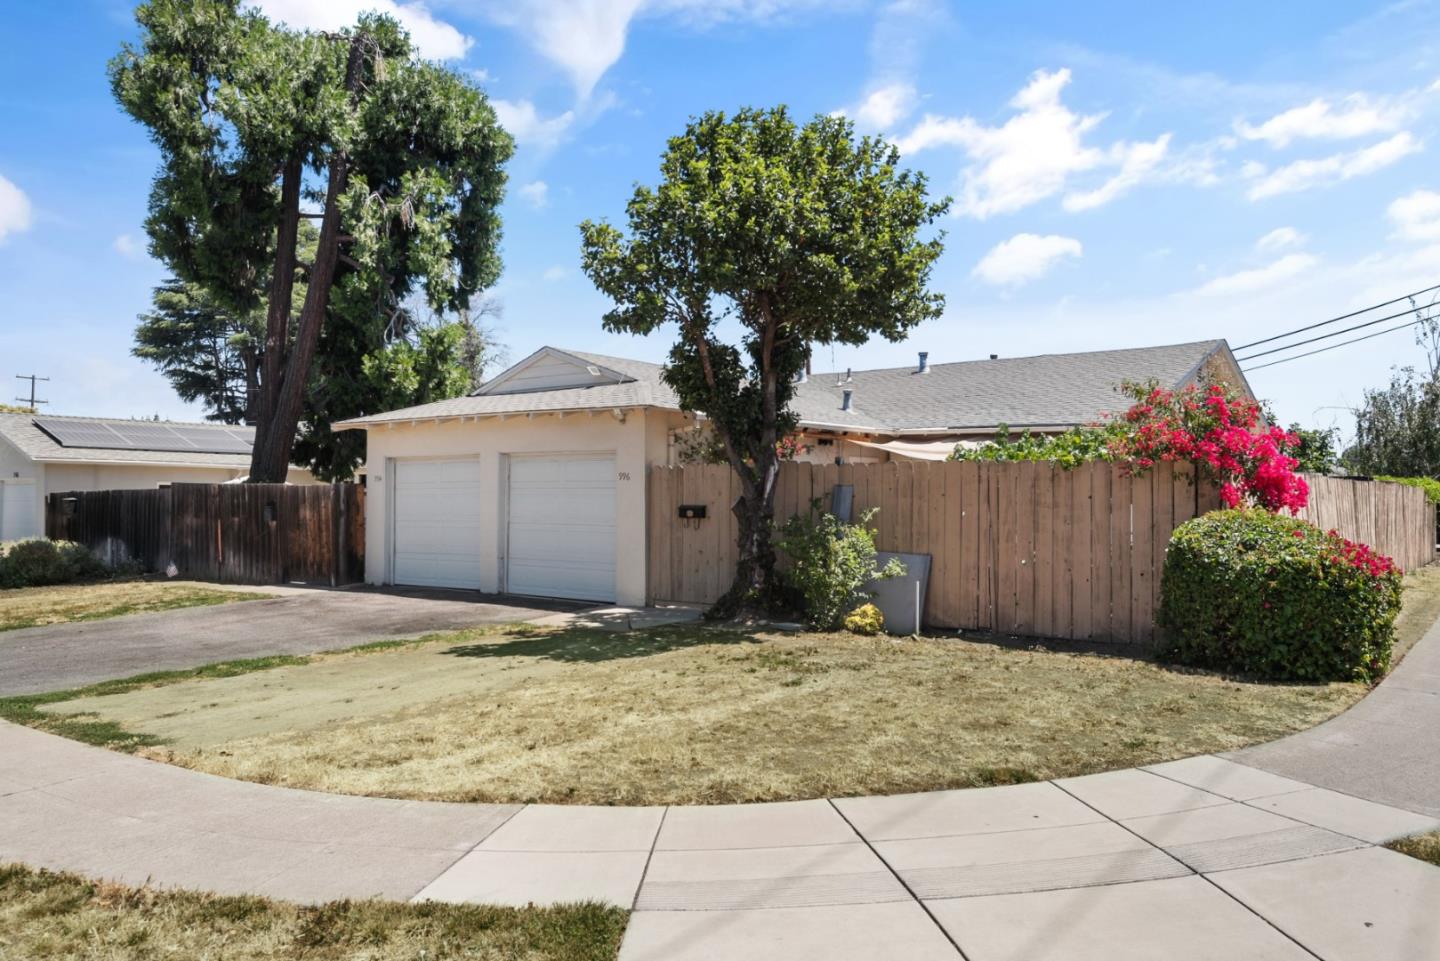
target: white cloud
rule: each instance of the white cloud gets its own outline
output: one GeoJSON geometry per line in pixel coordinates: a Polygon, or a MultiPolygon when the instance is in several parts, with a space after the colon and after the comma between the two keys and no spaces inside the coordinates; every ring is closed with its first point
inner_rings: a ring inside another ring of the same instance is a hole
{"type": "Polygon", "coordinates": [[[1112,150],[1112,156],[1119,156],[1120,170],[1098,188],[1083,192],[1071,192],[1064,198],[1063,205],[1066,210],[1074,212],[1088,210],[1104,205],[1150,177],[1167,155],[1171,136],[1168,132],[1152,142],[1128,143],[1117,144],[1112,150]]]}
{"type": "Polygon", "coordinates": [[[531,101],[525,100],[513,101],[494,99],[491,103],[502,126],[522,145],[533,145],[545,149],[552,148],[560,142],[575,120],[575,114],[573,110],[548,118],[542,118],[531,101]]]}
{"type": "Polygon", "coordinates": [[[602,76],[623,54],[631,22],[641,15],[672,17],[701,28],[724,21],[767,21],[798,9],[823,8],[823,0],[513,0],[503,3],[491,1],[488,10],[493,19],[524,34],[537,51],[563,69],[570,77],[578,98],[587,99],[602,76]]]}
{"type": "Polygon", "coordinates": [[[139,259],[144,253],[144,247],[131,235],[127,233],[118,235],[112,242],[112,246],[115,252],[128,259],[139,259]]]}
{"type": "Polygon", "coordinates": [[[1440,241],[1440,193],[1421,189],[1394,200],[1387,208],[1387,215],[1396,228],[1396,236],[1406,240],[1431,241],[1440,241]]]}
{"type": "Polygon", "coordinates": [[[916,88],[908,82],[892,82],[874,89],[858,103],[837,113],[850,116],[862,130],[883,131],[909,116],[914,109],[917,98],[916,88]]]}
{"type": "Polygon", "coordinates": [[[538,180],[524,184],[518,188],[518,193],[529,202],[534,209],[542,209],[548,205],[548,183],[538,180]]]}
{"type": "Polygon", "coordinates": [[[984,282],[999,286],[1017,286],[1043,276],[1063,259],[1082,256],[1082,245],[1078,240],[1063,236],[1022,233],[996,245],[973,267],[972,274],[984,282]]]}
{"type": "Polygon", "coordinates": [[[304,30],[334,30],[354,25],[359,15],[366,12],[376,12],[393,17],[408,31],[421,56],[433,60],[453,60],[463,58],[475,41],[453,26],[435,18],[425,4],[417,2],[403,3],[392,0],[253,0],[249,5],[261,11],[272,21],[283,22],[293,28],[304,30]]]}
{"type": "Polygon", "coordinates": [[[1317,98],[1306,104],[1280,113],[1257,125],[1237,121],[1235,131],[1245,140],[1264,141],[1274,148],[1282,148],[1299,139],[1348,139],[1398,130],[1409,117],[1411,110],[1400,104],[1374,101],[1359,93],[1345,97],[1337,106],[1323,98],[1317,98]]]}
{"type": "Polygon", "coordinates": [[[1254,246],[1257,251],[1264,253],[1271,253],[1301,245],[1308,239],[1304,234],[1289,226],[1282,226],[1267,233],[1256,241],[1254,246]]]}
{"type": "Polygon", "coordinates": [[[2,175],[0,175],[0,242],[3,242],[8,235],[25,231],[30,227],[32,220],[32,208],[29,199],[21,189],[2,175]]]}
{"type": "Polygon", "coordinates": [[[555,265],[546,269],[541,276],[548,282],[555,282],[565,279],[569,274],[569,270],[562,266],[555,265]]]}
{"type": "Polygon", "coordinates": [[[1117,142],[1104,149],[1086,144],[1085,139],[1101,122],[1105,115],[1077,115],[1061,103],[1060,94],[1072,77],[1068,68],[1051,72],[1039,70],[1009,104],[1018,112],[999,127],[987,127],[971,117],[954,118],[927,114],[909,133],[894,140],[903,154],[944,146],[957,146],[964,150],[971,163],[964,172],[956,213],[980,218],[1021,209],[1064,190],[1072,177],[1092,170],[1114,168],[1118,172],[1096,189],[1072,193],[1065,202],[1068,210],[1087,210],[1108,202],[1143,180],[1155,175],[1170,146],[1168,133],[1149,143],[1117,142]]]}
{"type": "Polygon", "coordinates": [[[1367,147],[1322,158],[1298,160],[1270,171],[1260,164],[1246,164],[1245,173],[1256,179],[1247,195],[1252,201],[1346,181],[1373,173],[1423,149],[1422,145],[1409,131],[1402,131],[1387,139],[1367,147]]]}
{"type": "Polygon", "coordinates": [[[1240,294],[1250,294],[1269,289],[1296,277],[1311,269],[1319,261],[1311,255],[1296,253],[1284,256],[1263,267],[1246,270],[1214,278],[1196,289],[1195,293],[1204,296],[1230,296],[1240,294]]]}

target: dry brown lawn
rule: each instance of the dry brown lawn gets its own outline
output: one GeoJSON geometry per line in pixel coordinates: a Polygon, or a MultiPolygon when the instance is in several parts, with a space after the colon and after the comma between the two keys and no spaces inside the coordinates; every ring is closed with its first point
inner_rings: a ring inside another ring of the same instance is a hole
{"type": "Polygon", "coordinates": [[[303,665],[45,705],[46,712],[83,712],[171,742],[145,753],[200,770],[255,781],[336,792],[424,799],[632,804],[738,802],[962,787],[1073,775],[1240,747],[1311,726],[1344,708],[1364,693],[1358,685],[1260,685],[1108,655],[1014,649],[952,638],[868,639],[847,635],[747,633],[688,625],[624,636],[576,630],[506,636],[461,634],[397,650],[318,657],[303,665]]]}
{"type": "Polygon", "coordinates": [[[0,590],[0,631],[78,621],[88,621],[135,613],[154,612],[186,607],[205,606],[257,599],[268,596],[260,593],[233,591],[194,582],[115,581],[90,584],[0,590]]]}
{"type": "Polygon", "coordinates": [[[515,908],[360,901],[304,906],[251,897],[224,896],[89,882],[75,876],[0,864],[0,959],[7,961],[234,961],[460,961],[613,961],[626,923],[626,911],[595,905],[515,908]]]}
{"type": "MultiPolygon", "coordinates": [[[[1242,747],[1313,726],[1364,696],[1360,684],[1284,685],[1251,683],[1120,656],[1001,646],[977,638],[869,639],[849,635],[760,633],[688,625],[630,634],[517,627],[456,633],[394,648],[312,656],[297,664],[141,686],[33,706],[43,718],[70,717],[146,737],[113,739],[118,746],[160,740],[142,753],[188,767],[237,778],[335,792],[422,799],[630,804],[743,802],[961,787],[1075,775],[1242,747]]],[[[1440,616],[1440,569],[1409,576],[1398,647],[1407,648],[1440,616]]]]}

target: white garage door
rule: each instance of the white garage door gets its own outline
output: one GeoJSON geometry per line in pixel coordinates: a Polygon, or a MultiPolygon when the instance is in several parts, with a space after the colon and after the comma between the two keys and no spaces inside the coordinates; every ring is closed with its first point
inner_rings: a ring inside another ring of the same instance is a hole
{"type": "Polygon", "coordinates": [[[510,458],[507,590],[513,594],[613,602],[615,597],[616,511],[616,479],[614,455],[516,456],[510,458]]]}
{"type": "Polygon", "coordinates": [[[43,534],[35,485],[32,479],[0,479],[0,542],[39,537],[43,534]]]}
{"type": "Polygon", "coordinates": [[[481,547],[481,476],[478,458],[454,460],[396,460],[393,472],[393,579],[394,584],[478,589],[481,585],[480,557],[481,547]]]}

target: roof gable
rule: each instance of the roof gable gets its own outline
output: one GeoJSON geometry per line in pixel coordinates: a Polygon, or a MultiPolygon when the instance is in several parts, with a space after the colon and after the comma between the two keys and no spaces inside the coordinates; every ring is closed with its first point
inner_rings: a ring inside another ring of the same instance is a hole
{"type": "Polygon", "coordinates": [[[470,396],[485,396],[580,388],[631,382],[634,378],[605,365],[593,362],[588,358],[547,346],[541,348],[481,386],[470,396]]]}

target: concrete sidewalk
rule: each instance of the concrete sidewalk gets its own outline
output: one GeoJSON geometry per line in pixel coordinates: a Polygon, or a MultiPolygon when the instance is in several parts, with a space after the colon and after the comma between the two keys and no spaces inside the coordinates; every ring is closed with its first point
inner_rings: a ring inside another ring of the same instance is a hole
{"type": "MultiPolygon", "coordinates": [[[[1016,786],[895,796],[712,807],[628,808],[443,804],[317,794],[227,780],[93,748],[28,729],[0,724],[0,858],[131,882],[259,894],[302,901],[374,896],[523,905],[593,899],[633,908],[621,961],[952,959],[975,961],[1165,961],[1440,959],[1440,870],[1376,846],[1387,839],[1440,827],[1432,812],[1440,786],[1434,779],[1413,804],[1382,804],[1363,797],[1370,786],[1387,795],[1411,789],[1408,776],[1387,777],[1383,754],[1401,744],[1359,708],[1326,726],[1382,755],[1374,784],[1347,783],[1341,792],[1235,761],[1207,755],[1145,768],[1016,786]]],[[[1437,625],[1394,677],[1397,703],[1412,699],[1440,642],[1437,625]]],[[[1418,749],[1390,761],[1435,766],[1440,749],[1434,735],[1414,731],[1418,749]]]]}
{"type": "Polygon", "coordinates": [[[1440,623],[1436,624],[1379,686],[1351,709],[1324,724],[1281,740],[1227,755],[1239,762],[1336,790],[1440,817],[1440,623]]]}

